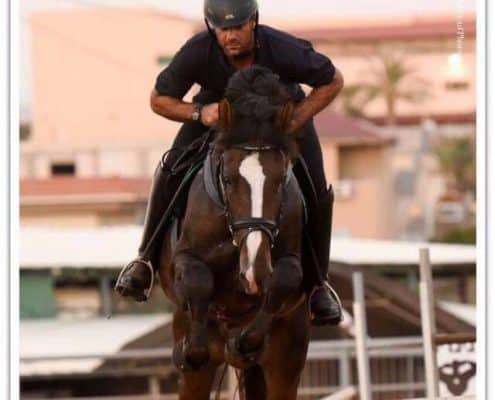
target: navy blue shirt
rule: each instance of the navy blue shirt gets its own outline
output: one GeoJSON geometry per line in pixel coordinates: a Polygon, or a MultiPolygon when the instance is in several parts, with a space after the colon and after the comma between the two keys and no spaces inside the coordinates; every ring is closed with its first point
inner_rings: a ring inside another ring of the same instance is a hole
{"type": "MultiPolygon", "coordinates": [[[[315,51],[310,42],[306,41],[264,25],[259,25],[257,31],[257,45],[254,63],[269,68],[280,77],[281,82],[287,84],[292,90],[293,98],[298,101],[304,98],[304,93],[298,84],[303,83],[315,88],[330,83],[333,79],[335,72],[335,68],[329,58],[315,51]]],[[[186,42],[174,57],[169,65],[158,75],[155,86],[156,91],[161,95],[182,99],[194,83],[199,84],[203,90],[215,93],[219,100],[223,95],[229,79],[236,70],[233,66],[229,64],[222,50],[208,32],[204,31],[196,35],[186,42]]]]}

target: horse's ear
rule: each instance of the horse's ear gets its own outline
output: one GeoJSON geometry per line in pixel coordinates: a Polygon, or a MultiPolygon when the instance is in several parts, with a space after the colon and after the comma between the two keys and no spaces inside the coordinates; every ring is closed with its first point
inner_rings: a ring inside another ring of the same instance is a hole
{"type": "Polygon", "coordinates": [[[225,97],[219,103],[218,109],[219,113],[219,126],[221,130],[225,133],[229,132],[232,126],[234,118],[234,114],[231,106],[229,102],[225,97]]]}
{"type": "Polygon", "coordinates": [[[285,104],[285,105],[281,107],[277,114],[275,123],[278,130],[284,133],[288,132],[293,117],[294,109],[294,104],[291,100],[285,104]]]}

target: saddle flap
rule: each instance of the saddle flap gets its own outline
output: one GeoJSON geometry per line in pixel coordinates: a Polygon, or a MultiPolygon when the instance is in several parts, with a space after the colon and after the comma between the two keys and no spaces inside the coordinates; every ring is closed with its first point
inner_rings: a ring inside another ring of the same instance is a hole
{"type": "Polygon", "coordinates": [[[222,199],[220,194],[220,190],[218,180],[218,171],[219,167],[218,164],[214,163],[212,156],[213,151],[211,148],[207,155],[202,169],[203,175],[203,181],[205,189],[208,195],[213,202],[219,207],[223,209],[225,206],[222,199]]]}

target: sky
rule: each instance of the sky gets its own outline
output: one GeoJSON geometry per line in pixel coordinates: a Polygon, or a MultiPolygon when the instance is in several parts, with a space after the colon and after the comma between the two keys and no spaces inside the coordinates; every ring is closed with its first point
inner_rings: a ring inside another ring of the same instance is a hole
{"type": "MultiPolygon", "coordinates": [[[[270,20],[277,19],[296,22],[300,20],[332,18],[358,18],[381,17],[400,15],[454,14],[461,12],[471,13],[475,10],[476,0],[350,0],[346,2],[341,0],[258,0],[262,23],[264,18],[270,20]]],[[[148,8],[171,12],[185,17],[198,19],[202,18],[203,0],[56,0],[20,0],[20,56],[21,78],[20,83],[21,119],[26,120],[30,118],[30,100],[31,94],[29,44],[29,27],[27,20],[31,12],[43,10],[75,8],[92,8],[100,6],[133,7],[148,8]]]]}
{"type": "MultiPolygon", "coordinates": [[[[329,16],[342,16],[355,17],[364,16],[408,14],[442,13],[453,12],[461,8],[474,11],[476,0],[402,0],[398,1],[388,0],[354,0],[345,2],[340,0],[258,0],[261,14],[270,17],[297,18],[305,18],[329,16]]],[[[74,0],[21,0],[21,9],[28,10],[34,8],[61,7],[91,7],[95,5],[141,7],[147,7],[166,10],[185,16],[196,18],[201,18],[203,0],[74,0]]]]}

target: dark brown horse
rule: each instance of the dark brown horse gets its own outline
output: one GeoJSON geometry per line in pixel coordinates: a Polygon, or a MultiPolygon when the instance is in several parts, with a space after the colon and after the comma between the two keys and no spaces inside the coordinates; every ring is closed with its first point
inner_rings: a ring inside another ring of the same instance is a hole
{"type": "Polygon", "coordinates": [[[176,243],[172,244],[170,231],[166,235],[161,255],[160,278],[165,294],[177,305],[173,325],[175,343],[174,362],[181,372],[180,400],[209,400],[216,369],[225,362],[243,370],[244,385],[241,390],[247,400],[296,400],[299,379],[305,361],[309,337],[309,318],[306,297],[302,288],[301,245],[303,210],[299,187],[291,168],[297,150],[295,138],[286,132],[294,107],[277,76],[262,67],[251,67],[237,73],[232,77],[220,106],[220,128],[203,168],[192,182],[180,235],[176,243]]]}

